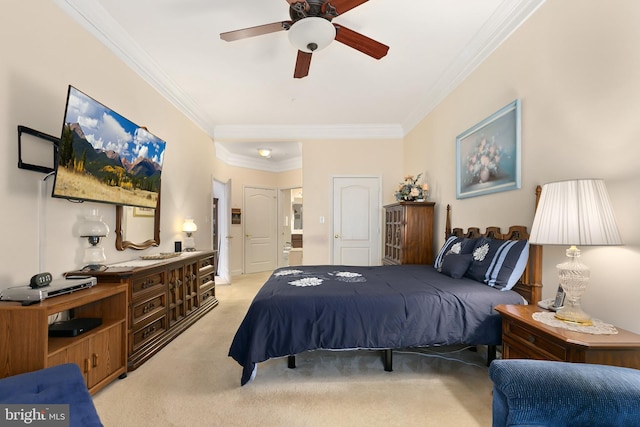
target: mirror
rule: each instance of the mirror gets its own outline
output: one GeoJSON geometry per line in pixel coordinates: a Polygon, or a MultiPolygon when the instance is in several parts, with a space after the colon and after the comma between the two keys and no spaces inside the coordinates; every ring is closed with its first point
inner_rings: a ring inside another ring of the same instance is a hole
{"type": "Polygon", "coordinates": [[[160,245],[160,208],[154,209],[118,205],[116,208],[116,249],[122,251],[128,248],[132,249],[141,250],[160,245]]]}

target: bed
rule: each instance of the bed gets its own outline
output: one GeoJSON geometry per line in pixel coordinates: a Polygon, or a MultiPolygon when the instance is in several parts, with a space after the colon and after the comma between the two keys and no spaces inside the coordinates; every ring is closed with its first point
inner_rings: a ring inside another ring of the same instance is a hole
{"type": "Polygon", "coordinates": [[[501,344],[501,317],[493,308],[499,304],[536,304],[541,297],[541,247],[529,244],[526,226],[513,226],[504,234],[496,227],[488,227],[483,234],[474,226],[465,232],[459,228],[450,229],[451,207],[447,206],[445,241],[432,265],[389,265],[368,267],[328,265],[285,267],[275,270],[256,295],[230,346],[229,355],[242,366],[241,386],[255,378],[258,363],[274,358],[288,356],[289,367],[295,367],[295,355],[312,350],[378,349],[382,351],[384,370],[392,371],[392,350],[399,349],[460,344],[489,346],[488,363],[495,357],[495,346],[501,344]]]}

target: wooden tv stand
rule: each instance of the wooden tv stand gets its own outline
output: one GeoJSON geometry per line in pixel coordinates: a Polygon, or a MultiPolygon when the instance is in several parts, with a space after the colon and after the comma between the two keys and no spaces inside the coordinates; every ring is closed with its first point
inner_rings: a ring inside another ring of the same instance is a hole
{"type": "Polygon", "coordinates": [[[118,377],[125,376],[127,371],[126,337],[127,331],[127,289],[125,285],[108,286],[99,284],[87,289],[80,290],[67,294],[53,297],[29,306],[22,306],[20,302],[0,301],[0,364],[0,377],[10,376],[65,363],[75,363],[82,369],[89,391],[93,394],[118,377]],[[88,317],[102,318],[102,324],[96,328],[74,337],[48,337],[49,316],[54,316],[60,313],[68,313],[77,318],[88,317]]]}
{"type": "MultiPolygon", "coordinates": [[[[134,260],[109,266],[107,270],[88,273],[97,278],[99,285],[125,286],[128,302],[125,306],[127,315],[127,364],[129,372],[136,369],[218,304],[215,294],[215,273],[216,251],[200,251],[198,252],[184,252],[178,257],[155,261],[134,260]]],[[[76,271],[67,274],[89,274],[76,271]]]]}

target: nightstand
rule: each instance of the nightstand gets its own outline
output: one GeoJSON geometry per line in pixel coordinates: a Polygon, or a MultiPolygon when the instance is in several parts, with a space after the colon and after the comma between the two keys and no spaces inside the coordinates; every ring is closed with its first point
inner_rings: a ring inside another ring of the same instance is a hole
{"type": "Polygon", "coordinates": [[[533,319],[532,314],[537,311],[546,311],[536,306],[526,305],[500,305],[495,308],[502,316],[503,359],[531,359],[587,363],[620,366],[640,369],[640,335],[616,327],[618,334],[608,335],[599,335],[569,331],[565,329],[549,326],[533,319]]]}

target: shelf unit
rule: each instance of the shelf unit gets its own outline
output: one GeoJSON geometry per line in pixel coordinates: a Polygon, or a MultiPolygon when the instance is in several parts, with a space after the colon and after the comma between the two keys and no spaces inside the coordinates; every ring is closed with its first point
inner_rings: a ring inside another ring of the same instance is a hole
{"type": "Polygon", "coordinates": [[[127,369],[126,346],[127,328],[127,289],[125,285],[107,286],[98,284],[94,287],[51,298],[30,306],[23,306],[17,302],[0,302],[0,354],[2,362],[0,377],[5,377],[65,363],[75,363],[82,369],[89,391],[93,394],[117,378],[126,375],[127,369]],[[102,319],[102,324],[98,327],[74,337],[48,337],[49,316],[59,316],[67,314],[72,318],[95,317],[102,319]]]}

